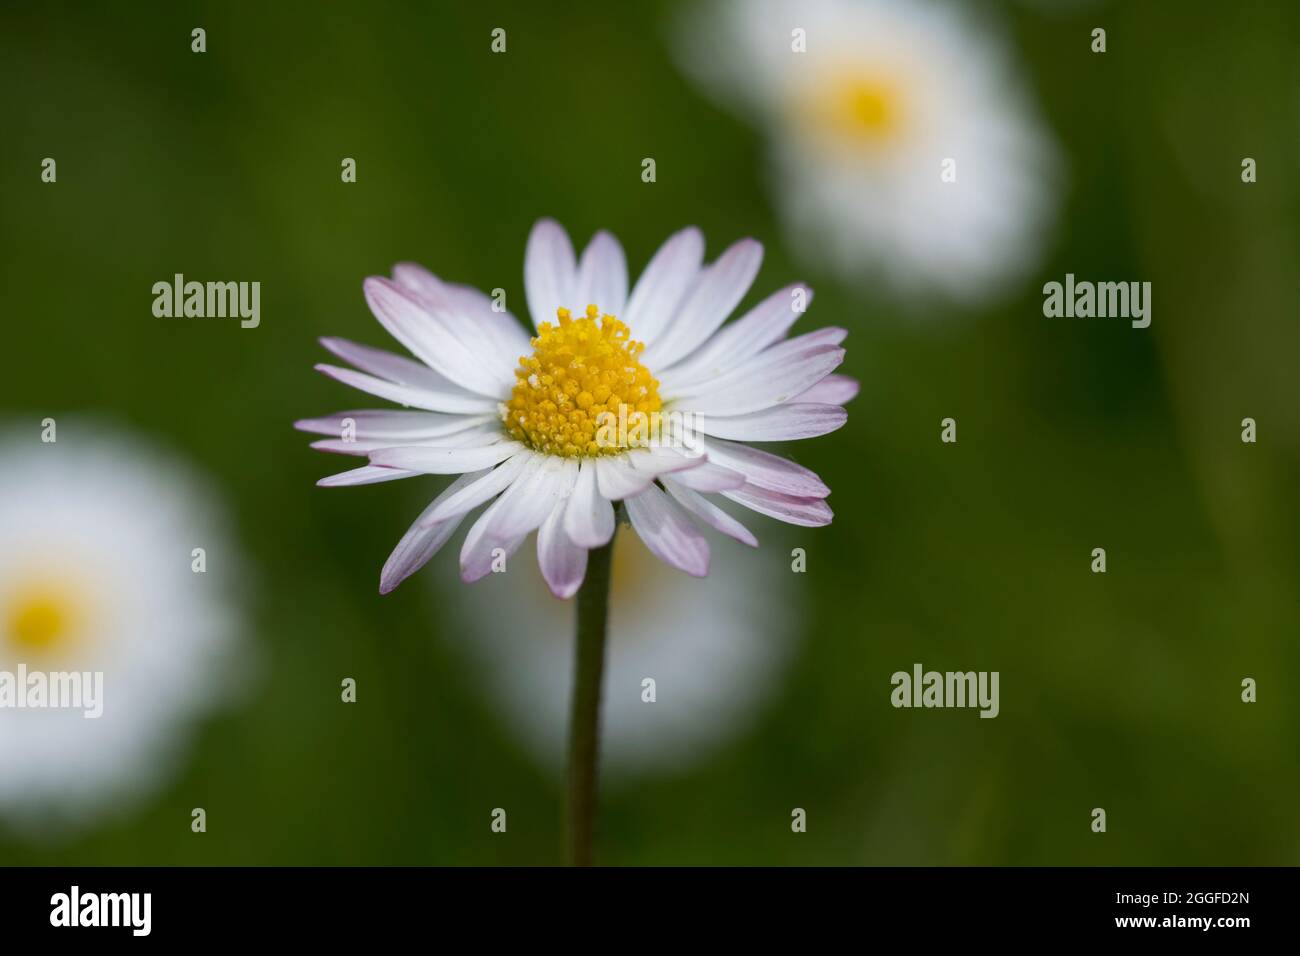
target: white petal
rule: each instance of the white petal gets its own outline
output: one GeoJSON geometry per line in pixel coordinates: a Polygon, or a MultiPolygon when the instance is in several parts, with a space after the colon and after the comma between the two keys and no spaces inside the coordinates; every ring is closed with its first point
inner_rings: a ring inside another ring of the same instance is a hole
{"type": "Polygon", "coordinates": [[[600,231],[592,239],[583,253],[578,266],[573,308],[577,310],[584,310],[588,304],[597,304],[602,312],[622,318],[627,298],[628,280],[626,261],[623,250],[617,239],[607,231],[600,231]]]}
{"type": "Polygon", "coordinates": [[[531,452],[522,451],[492,469],[480,472],[481,478],[442,498],[423,520],[430,525],[467,513],[500,493],[514,481],[528,462],[534,457],[531,452]]]}
{"type": "Polygon", "coordinates": [[[562,501],[557,503],[539,529],[537,544],[538,563],[543,577],[551,591],[558,598],[567,599],[575,594],[583,582],[588,558],[588,550],[570,541],[563,528],[563,518],[568,502],[562,501]]]}
{"type": "Polygon", "coordinates": [[[464,515],[457,515],[454,519],[434,524],[426,520],[441,501],[454,494],[486,473],[482,471],[461,475],[435,498],[410,527],[386,561],[381,572],[380,593],[387,594],[397,587],[401,582],[421,568],[440,549],[459,527],[464,515]]]}
{"type": "Polygon", "coordinates": [[[823,498],[830,494],[830,490],[814,472],[785,458],[743,445],[711,438],[706,445],[710,462],[743,474],[748,484],[794,496],[823,498]]]}
{"type": "Polygon", "coordinates": [[[326,477],[316,481],[318,487],[339,487],[369,484],[401,479],[413,476],[420,472],[393,468],[368,465],[326,477]]]}
{"type": "Polygon", "coordinates": [[[415,293],[423,300],[440,298],[445,295],[445,283],[430,271],[417,263],[409,262],[398,262],[393,269],[393,279],[403,287],[415,293]]]}
{"type": "Polygon", "coordinates": [[[754,511],[791,524],[814,527],[823,526],[831,522],[833,514],[828,504],[821,497],[799,497],[747,484],[744,488],[721,492],[724,496],[754,511]]]}
{"type": "Polygon", "coordinates": [[[525,287],[530,314],[536,327],[545,322],[555,322],[558,307],[581,308],[575,304],[576,272],[574,252],[568,236],[560,225],[551,219],[542,219],[535,224],[528,239],[525,254],[525,287]]]}
{"type": "Polygon", "coordinates": [[[440,294],[450,302],[458,314],[473,317],[511,352],[527,352],[529,348],[529,337],[523,326],[508,310],[496,308],[493,298],[471,286],[444,281],[417,263],[403,262],[394,266],[394,277],[401,285],[426,294],[440,294]]]}
{"type": "Polygon", "coordinates": [[[624,504],[633,528],[652,553],[668,564],[696,577],[707,575],[709,560],[709,544],[684,511],[656,487],[650,486],[640,493],[625,500],[624,504]]]}
{"type": "Polygon", "coordinates": [[[364,373],[318,362],[315,369],[338,381],[368,393],[409,407],[455,414],[482,414],[495,412],[498,403],[490,398],[471,394],[461,390],[441,392],[429,388],[396,384],[364,373]]]}
{"type": "Polygon", "coordinates": [[[653,479],[665,474],[684,471],[704,464],[706,460],[703,454],[689,455],[679,449],[668,447],[633,448],[626,453],[626,458],[635,470],[650,475],[653,479]]]}
{"type": "Polygon", "coordinates": [[[707,461],[694,468],[674,474],[671,479],[680,484],[700,492],[708,493],[742,487],[745,483],[745,477],[741,474],[711,461],[707,461]]]}
{"type": "Polygon", "coordinates": [[[671,368],[664,369],[659,376],[665,394],[673,393],[701,380],[715,379],[782,339],[788,330],[806,310],[812,299],[812,290],[801,284],[794,284],[772,294],[736,321],[724,327],[696,351],[671,368]]]}
{"type": "Polygon", "coordinates": [[[429,389],[433,391],[458,393],[468,397],[477,397],[475,393],[463,389],[427,366],[408,358],[384,350],[362,345],[342,338],[327,337],[319,340],[326,349],[362,371],[396,384],[429,389]]]}
{"type": "Polygon", "coordinates": [[[753,239],[744,239],[734,244],[702,272],[685,297],[672,323],[647,345],[643,358],[648,367],[668,367],[694,351],[717,330],[748,291],[761,265],[763,254],[762,245],[753,239]]]}
{"type": "Polygon", "coordinates": [[[584,459],[581,463],[579,473],[564,514],[564,531],[575,544],[588,549],[600,547],[609,542],[615,531],[614,509],[609,500],[600,494],[597,479],[597,462],[593,459],[584,459]]]}
{"type": "Polygon", "coordinates": [[[709,435],[726,439],[764,442],[794,440],[815,437],[832,432],[841,427],[847,420],[847,412],[838,405],[789,403],[741,416],[727,417],[704,417],[702,430],[709,435]]]}
{"type": "Polygon", "coordinates": [[[796,397],[796,402],[812,402],[836,405],[844,405],[857,396],[860,386],[856,380],[847,376],[832,373],[805,392],[796,397]]]}
{"type": "Polygon", "coordinates": [[[417,439],[356,439],[352,440],[338,439],[317,440],[311,444],[312,449],[342,454],[361,455],[371,455],[378,450],[398,447],[453,448],[480,447],[500,440],[501,434],[499,423],[491,420],[451,434],[417,439]]]}
{"type": "Polygon", "coordinates": [[[515,455],[524,447],[518,443],[510,441],[499,441],[485,446],[462,448],[432,448],[417,446],[409,446],[381,449],[372,453],[371,460],[373,464],[406,469],[427,474],[458,474],[487,468],[515,455]]]}
{"type": "Polygon", "coordinates": [[[792,351],[807,345],[820,344],[828,344],[839,345],[847,338],[848,330],[841,327],[827,326],[778,344],[766,351],[770,354],[775,354],[778,349],[785,348],[792,351]]]}
{"type": "Polygon", "coordinates": [[[500,301],[470,286],[451,283],[442,283],[449,295],[463,313],[477,317],[479,322],[497,341],[502,350],[511,357],[510,362],[511,370],[517,365],[520,357],[531,352],[529,332],[512,313],[503,308],[500,301]]]}
{"type": "Polygon", "coordinates": [[[687,227],[672,236],[661,246],[640,277],[629,298],[623,319],[630,329],[633,340],[649,343],[666,327],[687,290],[698,274],[704,251],[704,238],[696,227],[687,227]]]}
{"type": "Polygon", "coordinates": [[[493,550],[501,548],[507,556],[514,553],[529,533],[535,530],[567,493],[577,469],[557,458],[535,455],[520,475],[489,507],[471,528],[461,552],[461,578],[468,583],[477,580],[491,570],[493,550]]]}
{"type": "Polygon", "coordinates": [[[339,439],[325,439],[312,442],[309,446],[314,450],[360,456],[368,456],[371,452],[380,448],[392,447],[400,443],[389,441],[347,441],[339,439]]]}
{"type": "Polygon", "coordinates": [[[576,464],[570,460],[535,454],[518,478],[502,493],[495,521],[487,530],[488,536],[500,540],[507,540],[530,533],[538,528],[558,502],[568,495],[576,478],[576,464]]]}
{"type": "Polygon", "coordinates": [[[758,540],[742,523],[695,491],[671,479],[664,479],[664,487],[675,500],[695,516],[716,530],[752,547],[758,547],[758,540]]]}
{"type": "Polygon", "coordinates": [[[788,401],[822,379],[843,362],[845,350],[833,345],[814,345],[807,349],[782,356],[775,360],[760,355],[736,371],[701,389],[698,394],[673,398],[674,404],[705,416],[739,415],[762,410],[788,401]]]}
{"type": "Polygon", "coordinates": [[[474,415],[444,414],[420,411],[374,410],[342,411],[330,416],[296,421],[293,426],[300,431],[317,434],[342,436],[348,428],[353,429],[358,440],[393,440],[397,443],[416,442],[421,439],[441,437],[463,431],[496,419],[495,415],[474,415]]]}
{"type": "Polygon", "coordinates": [[[598,489],[600,494],[609,501],[622,500],[641,491],[655,479],[652,474],[635,470],[625,454],[614,456],[603,456],[593,459],[596,467],[598,489]]]}
{"type": "Polygon", "coordinates": [[[847,337],[847,330],[837,327],[827,327],[790,339],[784,340],[742,360],[723,357],[719,366],[707,375],[692,375],[690,383],[670,372],[660,376],[660,391],[673,399],[715,392],[758,374],[767,374],[767,370],[781,367],[801,355],[813,354],[821,348],[839,345],[847,337]]]}
{"type": "Polygon", "coordinates": [[[412,292],[386,278],[371,276],[363,282],[363,291],[372,312],[385,328],[414,355],[445,378],[470,391],[503,399],[509,392],[508,383],[503,389],[500,371],[487,362],[485,356],[477,354],[440,318],[421,303],[412,292]]]}
{"type": "Polygon", "coordinates": [[[426,269],[413,263],[400,263],[394,267],[394,280],[414,295],[447,330],[462,341],[490,374],[498,387],[508,391],[514,384],[513,371],[521,354],[529,352],[527,335],[513,318],[493,311],[489,300],[464,287],[455,287],[443,282],[426,269]]]}
{"type": "Polygon", "coordinates": [[[486,535],[495,519],[495,514],[501,503],[501,498],[497,498],[472,526],[464,541],[460,556],[460,575],[463,582],[470,583],[479,580],[492,570],[495,551],[499,548],[507,558],[516,551],[525,539],[527,535],[520,535],[511,540],[503,541],[486,535]]]}

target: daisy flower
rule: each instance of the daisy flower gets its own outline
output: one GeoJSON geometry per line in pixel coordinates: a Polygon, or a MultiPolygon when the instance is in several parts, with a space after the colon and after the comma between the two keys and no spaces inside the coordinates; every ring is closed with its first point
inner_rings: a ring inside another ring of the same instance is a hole
{"type": "Polygon", "coordinates": [[[194,721],[217,705],[235,673],[241,621],[235,575],[240,558],[227,539],[220,510],[202,478],[181,463],[126,433],[84,421],[58,420],[57,440],[46,445],[32,425],[0,434],[0,624],[0,670],[8,681],[23,673],[54,686],[50,674],[102,675],[96,716],[86,717],[87,709],[16,706],[16,698],[0,710],[0,815],[21,827],[44,831],[119,813],[154,788],[177,766],[175,758],[194,721]]]}
{"type": "MultiPolygon", "coordinates": [[[[742,549],[715,564],[705,582],[682,575],[656,559],[633,535],[618,535],[614,545],[609,599],[610,629],[600,744],[610,774],[626,780],[696,767],[753,725],[778,687],[786,664],[799,645],[802,589],[785,560],[772,560],[761,551],[742,549]]],[[[575,676],[570,658],[575,603],[553,600],[537,574],[525,566],[526,587],[507,579],[514,575],[492,575],[457,600],[448,592],[452,579],[434,575],[443,608],[454,607],[457,624],[442,631],[461,647],[504,725],[544,767],[563,765],[566,706],[575,676]]]]}
{"type": "Polygon", "coordinates": [[[956,7],[924,0],[710,0],[690,7],[681,22],[676,44],[683,69],[720,103],[744,115],[767,133],[773,194],[791,235],[790,245],[833,265],[851,283],[890,284],[902,297],[939,292],[967,304],[979,304],[1030,273],[1038,262],[1055,208],[1057,151],[1037,116],[1000,40],[956,7]]]}
{"type": "Polygon", "coordinates": [[[354,368],[323,364],[316,368],[340,382],[411,409],[348,411],[295,423],[300,430],[330,436],[313,443],[317,449],[367,457],[367,464],[321,480],[324,486],[358,485],[426,474],[459,476],[417,517],[382,569],[380,591],[388,592],[430,560],[475,508],[488,505],[470,527],[459,553],[462,580],[480,580],[536,531],[540,572],[556,597],[571,597],[584,581],[589,551],[608,545],[616,529],[614,502],[621,502],[631,526],[658,559],[693,576],[706,575],[711,553],[701,525],[755,547],[752,531],[716,503],[719,495],[752,511],[800,526],[829,524],[828,487],[810,469],[747,444],[809,438],[840,428],[857,384],[832,372],[844,359],[844,329],[828,328],[792,337],[787,335],[812,297],[799,283],[776,291],[731,324],[723,324],[747,292],[759,269],[763,250],[755,240],[742,239],[705,266],[703,235],[690,226],[665,241],[630,291],[623,249],[610,233],[598,232],[579,258],[559,224],[543,219],[532,229],[525,252],[525,289],[537,333],[530,339],[516,319],[479,291],[444,281],[417,265],[398,264],[391,279],[373,276],[364,282],[365,299],[382,326],[419,361],[333,337],[321,343],[354,368]]]}

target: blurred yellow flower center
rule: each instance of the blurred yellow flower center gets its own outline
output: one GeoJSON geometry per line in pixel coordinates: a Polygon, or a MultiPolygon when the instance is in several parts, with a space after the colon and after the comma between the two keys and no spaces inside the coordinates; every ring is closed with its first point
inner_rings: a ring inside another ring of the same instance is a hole
{"type": "Polygon", "coordinates": [[[77,616],[77,605],[70,594],[58,587],[41,584],[25,586],[9,596],[5,608],[5,631],[11,643],[21,652],[36,653],[47,653],[66,643],[74,630],[77,616]]]}
{"type": "Polygon", "coordinates": [[[835,79],[814,112],[833,133],[858,140],[885,143],[896,138],[905,119],[903,96],[897,84],[887,77],[857,74],[848,74],[835,79]]]}
{"type": "Polygon", "coordinates": [[[502,406],[502,420],[509,435],[541,453],[570,457],[615,454],[642,443],[635,428],[620,427],[620,423],[644,419],[662,408],[657,382],[638,359],[645,345],[631,340],[628,327],[612,315],[601,315],[597,305],[588,305],[585,316],[574,319],[567,308],[557,309],[557,323],[542,323],[532,341],[534,354],[521,358],[511,398],[502,406]]]}

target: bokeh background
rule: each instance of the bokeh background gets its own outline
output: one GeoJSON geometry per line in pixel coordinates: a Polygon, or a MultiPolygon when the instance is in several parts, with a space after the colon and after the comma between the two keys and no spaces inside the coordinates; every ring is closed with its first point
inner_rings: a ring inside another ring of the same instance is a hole
{"type": "MultiPolygon", "coordinates": [[[[502,287],[523,316],[522,244],[535,218],[557,216],[580,242],[602,226],[620,235],[635,273],[669,232],[696,222],[716,252],[742,234],[763,240],[768,258],[749,302],[796,278],[818,290],[808,322],[849,327],[847,371],[864,383],[844,430],[794,450],[833,487],[834,525],[811,532],[755,521],[766,561],[788,568],[790,546],[807,548],[810,572],[796,577],[798,643],[745,728],[695,766],[610,783],[603,802],[601,860],[615,864],[1293,864],[1300,861],[1300,598],[1299,235],[1300,8],[1291,3],[980,3],[1003,26],[1066,162],[1060,217],[1038,276],[995,306],[977,312],[854,291],[796,258],[783,240],[763,178],[761,134],[708,102],[676,69],[665,39],[676,4],[8,3],[0,14],[0,284],[4,291],[3,417],[20,423],[90,411],[128,424],[183,452],[224,490],[246,558],[248,635],[261,657],[241,704],[204,724],[165,790],[127,815],[86,832],[38,838],[0,826],[0,862],[14,864],[544,864],[559,861],[561,779],[523,745],[488,699],[456,629],[464,626],[447,554],[387,598],[376,593],[380,564],[437,484],[431,479],[332,491],[312,483],[349,463],[310,452],[293,419],[368,404],[312,371],[321,334],[388,346],[361,299],[361,280],[407,258],[480,288],[502,287]],[[1154,323],[1144,332],[1121,321],[1044,319],[1040,286],[1065,274],[1153,282],[1154,323]],[[1001,715],[892,709],[889,676],[920,661],[928,668],[1000,671],[1001,715]],[[173,275],[262,282],[262,325],[152,317],[152,284],[173,275]],[[1091,548],[1107,548],[1109,573],[1089,573],[1091,548]],[[509,834],[491,834],[489,812],[508,808],[509,834]],[[343,676],[358,679],[358,704],[339,703],[343,676]],[[1091,54],[1088,32],[1106,26],[1109,52],[1091,54]],[[939,443],[943,417],[959,420],[958,444],[939,443]],[[1258,159],[1259,182],[1240,183],[1241,157],[1258,159]],[[790,833],[790,808],[808,809],[808,833],[790,833]],[[358,183],[339,183],[343,156],[358,159],[358,183]],[[58,158],[58,184],[39,182],[44,156],[58,158]],[[491,55],[489,32],[507,28],[508,54],[491,55]],[[1259,421],[1258,444],[1240,442],[1242,417],[1259,421]],[[208,833],[190,833],[193,806],[208,809],[208,833]],[[1107,808],[1108,833],[1090,832],[1090,809],[1107,808]],[[190,53],[192,27],[207,29],[208,53],[190,53]],[[1259,681],[1258,703],[1239,701],[1245,676],[1259,681]],[[657,158],[657,183],[640,181],[645,156],[657,158]]],[[[716,563],[741,548],[715,539],[716,563]]],[[[551,600],[521,584],[515,600],[551,600]]]]}

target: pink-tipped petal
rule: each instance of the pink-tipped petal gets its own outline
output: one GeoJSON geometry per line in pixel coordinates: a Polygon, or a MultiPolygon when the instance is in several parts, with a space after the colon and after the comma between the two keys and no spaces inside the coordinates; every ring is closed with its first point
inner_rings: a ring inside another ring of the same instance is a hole
{"type": "Polygon", "coordinates": [[[363,291],[367,302],[375,316],[393,336],[414,355],[445,378],[471,392],[500,399],[509,395],[509,369],[502,370],[465,344],[464,330],[459,334],[448,325],[448,317],[439,315],[420,302],[414,293],[388,278],[371,276],[363,282],[363,291]]]}
{"type": "Polygon", "coordinates": [[[841,405],[845,405],[858,395],[860,387],[858,381],[848,376],[832,373],[805,392],[796,397],[795,401],[841,405]]]}
{"type": "Polygon", "coordinates": [[[686,512],[655,486],[650,486],[640,493],[625,500],[625,508],[634,529],[650,551],[666,563],[696,577],[702,577],[707,574],[709,562],[709,544],[692,522],[686,512]]]}
{"type": "Polygon", "coordinates": [[[672,479],[682,485],[700,492],[709,493],[742,487],[746,480],[744,475],[711,461],[707,461],[698,467],[672,475],[672,479]]]}
{"type": "Polygon", "coordinates": [[[558,598],[567,599],[573,596],[581,585],[585,576],[588,554],[587,550],[570,540],[563,529],[563,516],[566,509],[566,502],[560,501],[539,528],[537,543],[537,556],[542,575],[552,593],[558,598]]]}
{"type": "Polygon", "coordinates": [[[788,403],[741,416],[705,418],[703,428],[706,434],[719,438],[743,441],[771,442],[804,439],[828,434],[843,426],[847,420],[847,412],[838,405],[788,403]]]}
{"type": "Polygon", "coordinates": [[[527,337],[514,319],[493,311],[490,300],[470,290],[443,282],[426,269],[413,263],[400,263],[394,267],[393,281],[410,293],[428,310],[434,320],[463,343],[479,364],[487,370],[498,387],[507,391],[514,385],[513,371],[520,355],[528,351],[527,337]]]}
{"type": "Polygon", "coordinates": [[[464,430],[436,437],[427,437],[414,440],[374,439],[325,439],[310,443],[313,449],[343,454],[362,455],[371,455],[380,450],[398,447],[442,448],[457,448],[480,447],[496,442],[500,439],[500,430],[496,422],[487,422],[464,430]]]}
{"type": "Polygon", "coordinates": [[[395,443],[413,442],[459,433],[494,420],[494,415],[453,415],[419,411],[375,410],[346,411],[323,417],[296,421],[293,426],[298,430],[310,433],[340,437],[350,432],[359,440],[391,440],[395,443]]]}
{"type": "Polygon", "coordinates": [[[360,441],[349,441],[338,439],[323,439],[310,443],[310,447],[314,450],[359,456],[368,456],[371,452],[380,448],[392,447],[394,442],[360,441]]]}
{"type": "Polygon", "coordinates": [[[663,486],[673,498],[696,517],[714,529],[751,547],[758,547],[758,540],[742,523],[697,492],[671,479],[666,479],[663,486]]]}
{"type": "Polygon", "coordinates": [[[764,353],[735,371],[689,395],[672,395],[674,401],[680,408],[706,416],[730,416],[746,414],[784,403],[818,382],[843,362],[845,351],[833,344],[811,345],[802,350],[771,357],[764,353]]]}
{"type": "Polygon", "coordinates": [[[427,474],[459,474],[486,468],[512,457],[524,447],[516,442],[498,441],[491,444],[478,447],[458,448],[432,448],[417,446],[396,447],[377,450],[371,454],[372,464],[415,471],[427,474]]]}
{"type": "Polygon", "coordinates": [[[780,341],[812,301],[812,289],[802,284],[793,284],[772,294],[736,321],[724,327],[698,349],[671,368],[665,369],[660,376],[661,388],[674,392],[696,383],[717,378],[738,365],[757,355],[769,346],[780,341]]]}
{"type": "Polygon", "coordinates": [[[319,479],[316,483],[318,487],[342,487],[377,483],[407,478],[418,474],[418,472],[394,468],[367,465],[319,479]]]}
{"type": "Polygon", "coordinates": [[[514,369],[520,356],[530,352],[529,336],[517,319],[494,298],[473,287],[441,280],[423,267],[415,263],[403,262],[394,266],[394,280],[414,292],[424,301],[441,303],[458,318],[480,327],[492,341],[499,359],[505,357],[507,369],[514,369]]]}
{"type": "MultiPolygon", "coordinates": [[[[468,535],[461,555],[460,576],[463,583],[473,583],[481,579],[491,572],[498,557],[506,561],[517,552],[528,536],[520,535],[512,539],[490,539],[480,535],[470,548],[471,539],[468,535]]],[[[479,522],[483,521],[485,517],[480,517],[479,522]]]]}
{"type": "Polygon", "coordinates": [[[491,398],[469,394],[461,390],[451,391],[436,391],[428,387],[399,385],[367,374],[319,362],[315,369],[336,380],[372,395],[413,408],[453,414],[486,414],[495,412],[498,403],[491,398]]]}
{"type": "Polygon", "coordinates": [[[396,384],[426,389],[436,392],[448,392],[461,394],[465,397],[476,397],[425,365],[388,351],[359,344],[343,338],[327,337],[318,340],[326,349],[361,371],[396,384]]]}
{"type": "Polygon", "coordinates": [[[463,512],[451,520],[432,524],[426,520],[439,503],[482,476],[486,472],[476,472],[460,476],[429,504],[404,535],[386,561],[381,572],[379,593],[387,594],[396,588],[399,584],[426,564],[456,531],[464,516],[463,512]]]}
{"type": "Polygon", "coordinates": [[[799,497],[823,498],[830,494],[830,489],[813,471],[790,460],[744,445],[711,438],[707,445],[710,461],[744,475],[748,484],[799,497]]]}
{"type": "Polygon", "coordinates": [[[460,574],[462,582],[471,583],[480,579],[492,571],[493,565],[499,556],[507,558],[515,552],[526,538],[526,534],[519,535],[512,539],[503,539],[493,530],[497,523],[497,517],[503,507],[504,494],[491,503],[471,527],[464,541],[460,555],[460,574]]]}
{"type": "Polygon", "coordinates": [[[790,524],[812,527],[824,526],[831,522],[834,514],[824,499],[799,497],[746,484],[745,488],[721,492],[724,496],[754,511],[790,524]]]}

